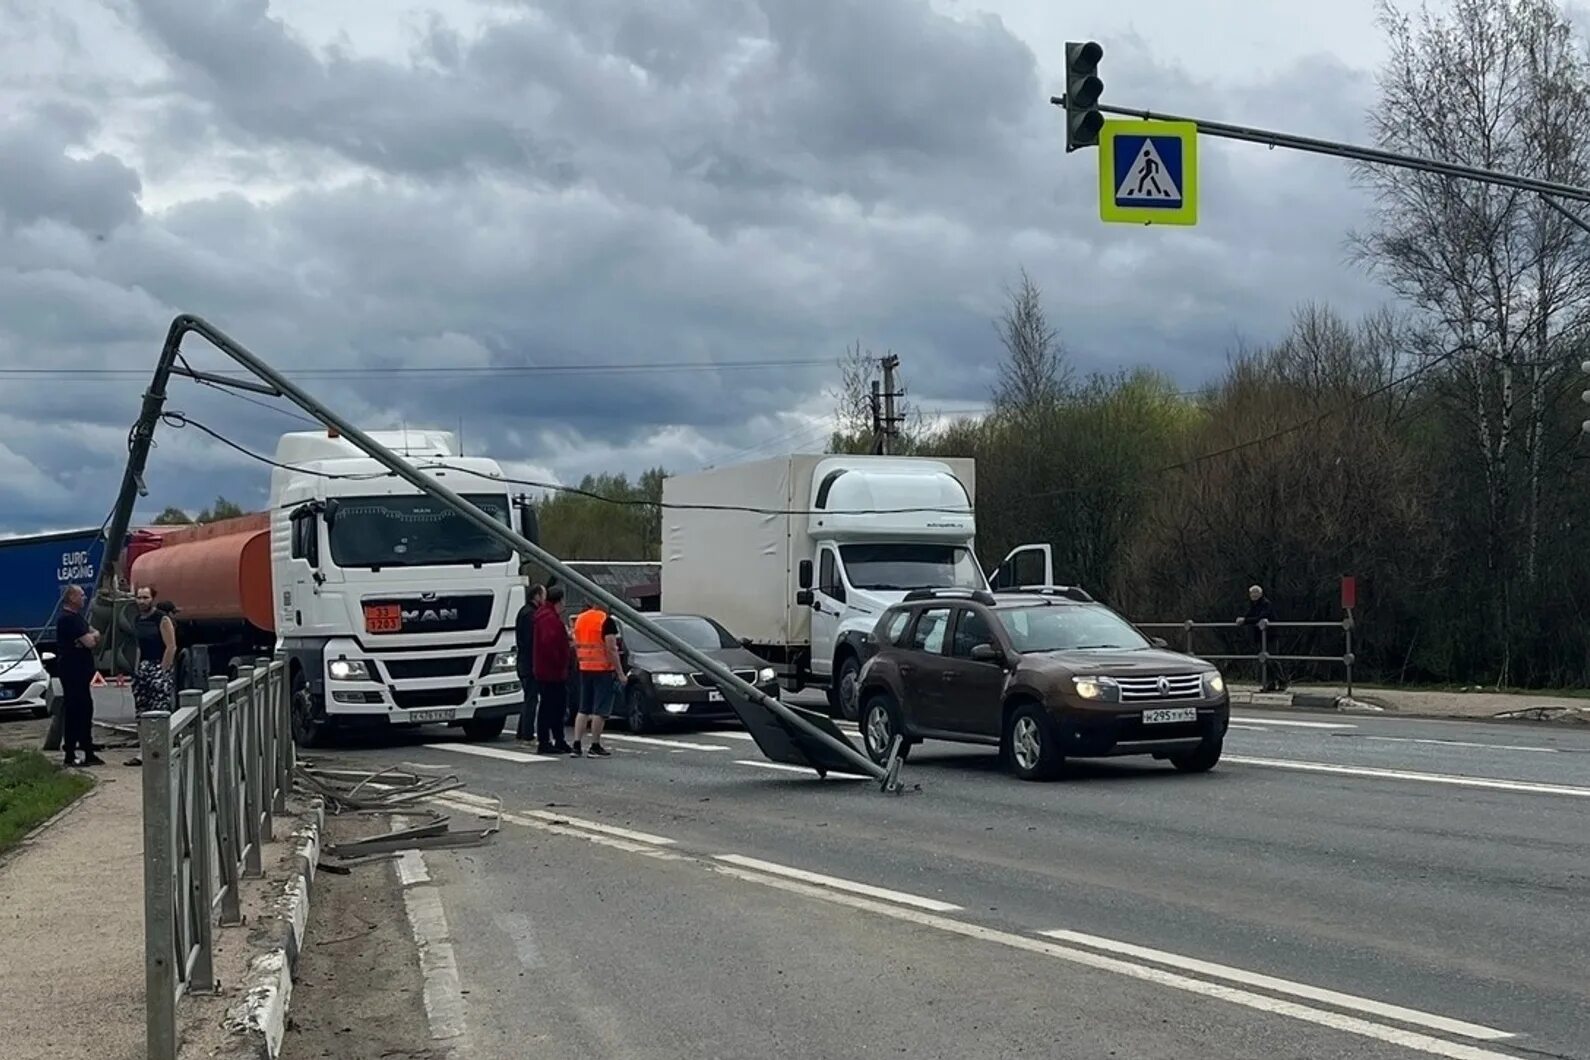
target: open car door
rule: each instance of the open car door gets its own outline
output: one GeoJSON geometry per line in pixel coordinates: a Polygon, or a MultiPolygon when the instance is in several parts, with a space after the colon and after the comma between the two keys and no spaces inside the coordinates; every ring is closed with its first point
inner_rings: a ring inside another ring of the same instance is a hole
{"type": "Polygon", "coordinates": [[[1008,554],[990,578],[990,588],[995,591],[1032,587],[1050,586],[1055,584],[1052,546],[1048,544],[1028,544],[1017,547],[1008,554]]]}

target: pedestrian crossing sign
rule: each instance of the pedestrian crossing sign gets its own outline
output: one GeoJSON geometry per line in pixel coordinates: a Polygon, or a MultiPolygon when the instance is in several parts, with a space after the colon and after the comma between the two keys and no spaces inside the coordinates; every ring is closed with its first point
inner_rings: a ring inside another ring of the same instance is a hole
{"type": "Polygon", "coordinates": [[[1124,223],[1194,225],[1197,221],[1197,124],[1189,122],[1137,121],[1106,121],[1099,135],[1100,183],[1100,213],[1103,221],[1124,223]]]}

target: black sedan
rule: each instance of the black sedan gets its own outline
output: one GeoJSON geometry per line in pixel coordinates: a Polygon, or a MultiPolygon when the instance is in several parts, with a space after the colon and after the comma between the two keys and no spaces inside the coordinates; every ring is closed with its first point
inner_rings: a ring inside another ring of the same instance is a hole
{"type": "MultiPolygon", "coordinates": [[[[641,631],[620,621],[620,638],[625,666],[631,678],[627,691],[624,715],[632,733],[652,732],[670,722],[736,721],[737,717],[710,678],[641,631]]],[[[773,697],[779,694],[776,672],[712,619],[700,616],[661,614],[646,617],[773,697]]]]}

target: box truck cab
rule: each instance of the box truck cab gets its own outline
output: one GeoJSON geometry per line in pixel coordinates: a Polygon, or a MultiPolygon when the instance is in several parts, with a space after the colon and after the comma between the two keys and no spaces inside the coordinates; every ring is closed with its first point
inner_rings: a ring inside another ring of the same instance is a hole
{"type": "MultiPolygon", "coordinates": [[[[781,669],[791,690],[813,685],[827,690],[831,707],[848,717],[856,717],[855,684],[863,657],[863,645],[882,612],[915,588],[987,589],[990,585],[975,555],[975,465],[971,459],[838,455],[788,457],[664,480],[663,611],[711,615],[781,669]]],[[[1050,585],[1054,577],[1048,545],[1018,548],[1001,565],[995,579],[1012,585],[1016,577],[1050,585]]]]}
{"type": "MultiPolygon", "coordinates": [[[[276,629],[289,663],[295,737],[303,744],[315,744],[328,726],[353,723],[398,724],[436,722],[460,725],[471,739],[491,739],[521,707],[524,694],[517,678],[512,623],[525,591],[514,552],[444,505],[403,482],[341,438],[315,431],[284,435],[278,446],[270,493],[270,553],[276,629]]],[[[488,459],[463,457],[451,432],[406,430],[372,433],[372,437],[507,525],[515,508],[497,463],[488,459]]]]}

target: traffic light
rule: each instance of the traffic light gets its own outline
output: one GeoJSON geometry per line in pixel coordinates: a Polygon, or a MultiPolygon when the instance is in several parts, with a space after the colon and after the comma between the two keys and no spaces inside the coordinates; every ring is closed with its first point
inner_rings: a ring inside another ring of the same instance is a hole
{"type": "Polygon", "coordinates": [[[1084,147],[1097,146],[1101,129],[1105,119],[1097,107],[1104,85],[1096,73],[1104,51],[1096,41],[1083,43],[1069,42],[1065,45],[1066,86],[1065,105],[1067,123],[1066,132],[1066,148],[1068,152],[1084,147]]]}

